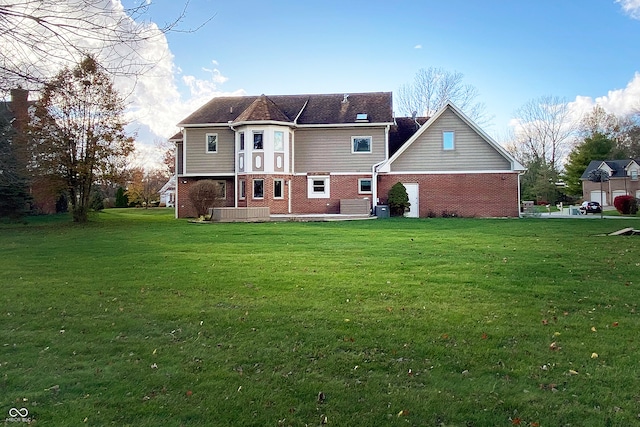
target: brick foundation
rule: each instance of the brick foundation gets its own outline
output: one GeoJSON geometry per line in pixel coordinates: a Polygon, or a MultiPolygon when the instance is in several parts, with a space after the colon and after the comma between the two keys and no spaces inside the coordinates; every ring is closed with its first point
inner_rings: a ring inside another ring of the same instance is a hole
{"type": "Polygon", "coordinates": [[[443,212],[463,217],[519,217],[518,198],[518,173],[495,173],[493,174],[453,174],[397,175],[378,175],[378,194],[381,204],[385,204],[389,190],[396,182],[411,183],[417,183],[419,187],[419,217],[442,216],[443,212]]]}

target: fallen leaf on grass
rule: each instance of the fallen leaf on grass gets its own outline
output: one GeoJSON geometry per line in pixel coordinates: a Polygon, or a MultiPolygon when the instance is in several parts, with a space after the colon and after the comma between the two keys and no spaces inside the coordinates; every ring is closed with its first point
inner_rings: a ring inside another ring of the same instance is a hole
{"type": "Polygon", "coordinates": [[[591,327],[591,331],[594,332],[596,332],[597,331],[595,327],[591,327]]]}
{"type": "Polygon", "coordinates": [[[546,326],[547,324],[548,326],[548,320],[546,319],[542,319],[542,324],[546,326]]]}
{"type": "Polygon", "coordinates": [[[569,369],[569,374],[572,375],[576,375],[580,374],[576,371],[572,369],[570,371],[569,369]]]}
{"type": "Polygon", "coordinates": [[[598,354],[594,352],[593,352],[591,356],[592,359],[598,358],[598,354]]]}
{"type": "Polygon", "coordinates": [[[397,417],[401,417],[406,416],[409,414],[409,411],[405,409],[403,410],[401,410],[397,415],[397,417]]]}
{"type": "Polygon", "coordinates": [[[617,322],[613,322],[613,327],[618,327],[619,325],[619,323],[617,322]]]}
{"type": "Polygon", "coordinates": [[[328,418],[324,414],[320,416],[320,419],[321,425],[326,425],[328,422],[328,418]]]}
{"type": "Polygon", "coordinates": [[[485,333],[483,333],[481,337],[484,341],[485,340],[488,338],[488,335],[485,333]]]}
{"type": "Polygon", "coordinates": [[[549,346],[549,349],[552,351],[557,351],[561,349],[562,348],[558,346],[556,342],[552,342],[549,346]]]}

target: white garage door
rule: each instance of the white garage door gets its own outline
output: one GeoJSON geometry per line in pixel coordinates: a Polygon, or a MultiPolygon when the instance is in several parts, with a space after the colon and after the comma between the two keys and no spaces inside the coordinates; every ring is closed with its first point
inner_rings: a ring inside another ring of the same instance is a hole
{"type": "Polygon", "coordinates": [[[608,206],[607,200],[606,197],[606,192],[602,191],[602,192],[598,190],[599,191],[591,191],[590,196],[590,201],[594,201],[602,204],[602,206],[608,206]],[[601,197],[602,194],[602,199],[601,197]]]}
{"type": "Polygon", "coordinates": [[[616,197],[625,195],[627,194],[626,191],[622,190],[614,190],[612,193],[612,201],[611,199],[612,205],[614,202],[616,197]]]}

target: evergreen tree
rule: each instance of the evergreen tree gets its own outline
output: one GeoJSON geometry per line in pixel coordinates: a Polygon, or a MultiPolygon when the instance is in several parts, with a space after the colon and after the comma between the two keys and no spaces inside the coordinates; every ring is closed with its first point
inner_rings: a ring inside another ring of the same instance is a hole
{"type": "Polygon", "coordinates": [[[388,196],[387,204],[389,205],[389,209],[392,216],[400,216],[404,215],[406,208],[410,207],[408,195],[406,189],[402,183],[398,182],[393,185],[389,191],[388,196]]]}
{"type": "Polygon", "coordinates": [[[585,138],[583,142],[576,146],[569,155],[565,168],[565,172],[563,176],[565,182],[568,194],[575,195],[582,195],[582,183],[580,179],[590,162],[594,160],[610,160],[614,156],[615,142],[601,133],[597,132],[590,136],[585,138]]]}
{"type": "Polygon", "coordinates": [[[117,191],[116,192],[116,196],[115,207],[120,208],[124,208],[128,207],[129,203],[128,197],[123,187],[118,187],[117,191]]]}
{"type": "Polygon", "coordinates": [[[15,132],[11,125],[4,117],[0,116],[0,217],[19,218],[25,215],[28,211],[28,204],[31,199],[28,187],[28,180],[26,176],[26,170],[16,154],[13,139],[15,132]]]}

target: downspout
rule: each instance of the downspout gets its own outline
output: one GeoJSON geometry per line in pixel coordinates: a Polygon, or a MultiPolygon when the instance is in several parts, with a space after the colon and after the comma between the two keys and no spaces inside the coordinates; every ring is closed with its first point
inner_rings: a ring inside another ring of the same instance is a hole
{"type": "Polygon", "coordinates": [[[522,172],[518,173],[518,205],[517,210],[518,208],[518,214],[519,218],[522,218],[521,206],[521,178],[525,173],[526,172],[522,172]]]}
{"type": "Polygon", "coordinates": [[[382,161],[377,163],[372,166],[372,208],[375,214],[375,205],[379,204],[377,179],[378,175],[378,168],[383,164],[389,159],[388,144],[390,125],[387,125],[385,129],[385,157],[382,161]]]}
{"type": "Polygon", "coordinates": [[[234,133],[234,151],[233,149],[234,155],[234,208],[238,208],[239,199],[238,188],[238,171],[237,164],[238,158],[237,160],[236,143],[236,130],[233,126],[232,122],[229,120],[228,124],[230,128],[234,133]]]}
{"type": "MultiPolygon", "coordinates": [[[[174,210],[174,214],[176,220],[178,217],[178,205],[179,207],[178,199],[179,201],[178,192],[179,185],[178,172],[178,147],[177,142],[174,147],[175,151],[174,160],[174,167],[175,175],[174,173],[175,183],[175,191],[174,210]]],[[[184,136],[183,139],[184,141],[184,136]]]]}

